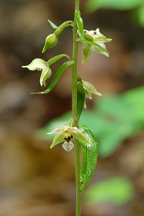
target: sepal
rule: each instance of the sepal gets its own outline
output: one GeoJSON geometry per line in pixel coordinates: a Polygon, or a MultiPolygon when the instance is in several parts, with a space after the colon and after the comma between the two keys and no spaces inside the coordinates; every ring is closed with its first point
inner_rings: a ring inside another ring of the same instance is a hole
{"type": "Polygon", "coordinates": [[[55,136],[51,145],[50,148],[51,149],[57,145],[58,144],[65,141],[64,138],[65,138],[63,134],[59,134],[55,136]]]}

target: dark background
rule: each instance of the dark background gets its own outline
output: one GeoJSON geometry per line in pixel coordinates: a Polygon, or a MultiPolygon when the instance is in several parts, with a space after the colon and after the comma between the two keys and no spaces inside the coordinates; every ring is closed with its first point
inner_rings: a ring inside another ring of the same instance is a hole
{"type": "MultiPolygon", "coordinates": [[[[0,216],[68,216],[74,216],[74,199],[75,195],[74,180],[74,165],[73,152],[67,154],[61,148],[57,148],[53,151],[49,150],[49,143],[41,140],[37,137],[37,130],[54,118],[62,114],[71,109],[71,75],[69,71],[65,73],[53,91],[48,95],[31,95],[30,92],[34,91],[38,91],[42,89],[39,85],[40,72],[32,72],[21,68],[22,65],[27,65],[35,58],[44,58],[45,60],[57,54],[64,53],[72,54],[72,42],[71,29],[69,28],[61,35],[58,46],[42,55],[41,51],[44,43],[45,37],[53,31],[47,21],[49,19],[58,25],[66,20],[73,19],[73,13],[74,5],[72,0],[67,1],[61,0],[1,0],[0,3],[0,216]]],[[[85,28],[89,30],[99,27],[102,33],[113,40],[107,47],[111,54],[109,58],[94,53],[84,66],[81,64],[82,56],[81,48],[79,54],[79,72],[85,80],[91,81],[103,95],[111,94],[115,93],[120,94],[130,89],[142,86],[144,82],[144,30],[138,23],[130,11],[120,11],[101,9],[94,13],[90,14],[87,13],[84,6],[86,1],[82,0],[81,3],[82,15],[85,21],[85,28]]],[[[144,177],[141,166],[143,159],[142,148],[135,145],[137,139],[143,140],[143,135],[142,133],[127,141],[116,153],[106,159],[99,159],[98,168],[94,176],[93,181],[113,175],[120,175],[128,176],[133,183],[135,191],[135,196],[131,201],[123,206],[117,206],[109,204],[105,204],[90,206],[84,203],[83,206],[82,215],[87,216],[142,216],[144,212],[144,177]]],[[[88,108],[92,109],[93,103],[88,101],[88,108]]],[[[52,69],[54,74],[59,64],[52,69]]],[[[140,146],[144,146],[142,140],[140,146]]]]}

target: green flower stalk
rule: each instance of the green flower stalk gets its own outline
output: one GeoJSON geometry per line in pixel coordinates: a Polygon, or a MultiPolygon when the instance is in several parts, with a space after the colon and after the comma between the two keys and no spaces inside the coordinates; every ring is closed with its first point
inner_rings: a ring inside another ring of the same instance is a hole
{"type": "Polygon", "coordinates": [[[101,34],[99,29],[89,31],[84,29],[84,25],[79,8],[79,0],[75,0],[75,4],[74,21],[67,21],[58,26],[48,19],[48,21],[54,30],[54,32],[47,36],[45,40],[44,46],[41,53],[43,53],[56,46],[59,41],[59,35],[63,32],[65,28],[72,27],[73,31],[73,49],[72,60],[68,55],[64,54],[60,54],[53,57],[46,61],[42,59],[38,58],[34,59],[31,63],[26,66],[21,67],[26,68],[32,71],[41,71],[40,82],[41,87],[47,87],[47,80],[53,75],[51,69],[52,66],[62,59],[67,59],[58,69],[52,79],[48,87],[40,92],[35,92],[32,94],[47,94],[51,92],[67,68],[71,66],[72,82],[72,119],[66,124],[56,129],[52,132],[47,134],[55,133],[55,135],[52,143],[50,147],[51,149],[61,143],[63,149],[68,152],[75,148],[75,171],[76,193],[76,209],[75,216],[80,216],[81,214],[80,195],[81,191],[85,188],[92,176],[94,172],[96,166],[98,154],[98,143],[92,132],[85,126],[79,124],[79,120],[82,112],[85,107],[86,109],[86,98],[92,99],[92,93],[101,97],[101,93],[97,91],[94,85],[86,81],[81,78],[78,72],[77,66],[78,58],[78,47],[79,43],[83,44],[84,63],[91,54],[94,51],[100,54],[102,54],[108,57],[109,53],[106,49],[105,43],[111,41],[111,39],[107,38],[102,34],[101,34]],[[82,159],[80,162],[80,157],[82,159]]]}

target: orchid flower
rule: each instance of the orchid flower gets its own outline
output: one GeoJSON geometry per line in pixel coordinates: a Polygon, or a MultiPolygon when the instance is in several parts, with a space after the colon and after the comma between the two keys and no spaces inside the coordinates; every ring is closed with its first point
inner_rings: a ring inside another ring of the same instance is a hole
{"type": "Polygon", "coordinates": [[[52,132],[51,133],[47,133],[47,134],[51,134],[53,133],[57,135],[55,136],[51,145],[50,148],[52,148],[58,144],[60,143],[64,143],[62,145],[63,149],[67,151],[71,151],[72,150],[74,146],[73,139],[77,139],[78,140],[85,146],[89,147],[91,144],[91,142],[89,138],[84,132],[84,130],[80,128],[74,127],[68,125],[64,125],[61,127],[56,129],[52,132]]]}
{"type": "Polygon", "coordinates": [[[83,87],[85,91],[86,95],[87,98],[92,99],[92,94],[94,94],[98,96],[102,96],[102,94],[96,90],[96,89],[93,84],[92,84],[89,82],[82,80],[83,87]]]}
{"type": "Polygon", "coordinates": [[[85,43],[83,50],[84,55],[85,59],[84,57],[84,63],[86,60],[92,53],[94,51],[98,53],[102,54],[108,57],[109,57],[108,51],[106,49],[105,43],[111,41],[111,39],[107,38],[102,34],[100,32],[99,28],[95,29],[97,30],[93,30],[87,31],[89,30],[84,30],[84,38],[88,41],[93,43],[91,44],[92,43],[86,44],[85,43]]]}
{"type": "Polygon", "coordinates": [[[23,68],[27,68],[32,71],[36,70],[41,71],[42,71],[40,78],[40,85],[42,86],[46,86],[46,82],[49,77],[50,77],[52,72],[50,67],[48,63],[42,59],[38,58],[37,58],[33,60],[30,64],[26,66],[22,66],[23,68]]]}

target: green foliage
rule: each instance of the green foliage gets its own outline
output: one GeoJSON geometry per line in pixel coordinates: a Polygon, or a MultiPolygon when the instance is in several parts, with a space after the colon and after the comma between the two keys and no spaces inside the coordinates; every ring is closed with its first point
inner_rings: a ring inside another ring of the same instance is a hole
{"type": "Polygon", "coordinates": [[[68,67],[74,63],[72,61],[68,61],[64,63],[63,63],[57,71],[52,81],[47,89],[43,91],[39,92],[34,92],[31,94],[46,94],[50,92],[54,88],[58,81],[61,76],[67,67],[68,67]]]}
{"type": "Polygon", "coordinates": [[[115,177],[111,178],[104,180],[103,181],[93,185],[86,193],[85,196],[85,198],[89,204],[96,204],[106,202],[112,203],[118,205],[124,204],[128,202],[128,201],[132,199],[134,193],[132,184],[131,183],[128,179],[120,177],[115,177]]]}
{"type": "Polygon", "coordinates": [[[144,24],[144,1],[142,0],[123,0],[119,1],[115,0],[88,0],[86,4],[86,10],[89,12],[93,12],[98,9],[103,8],[118,10],[137,10],[136,17],[138,20],[139,23],[143,28],[144,24]]]}
{"type": "Polygon", "coordinates": [[[93,11],[94,11],[99,8],[108,8],[118,10],[128,10],[136,8],[140,6],[143,2],[143,0],[123,0],[119,1],[113,0],[89,0],[86,5],[87,9],[92,12],[93,11]]]}
{"type": "Polygon", "coordinates": [[[98,153],[98,143],[97,141],[90,130],[85,126],[81,128],[83,128],[84,129],[84,133],[89,137],[91,144],[92,145],[88,145],[85,147],[82,146],[82,165],[80,177],[81,187],[81,191],[83,190],[90,180],[95,170],[97,161],[98,153]]]}
{"type": "Polygon", "coordinates": [[[139,21],[139,23],[143,28],[144,26],[144,2],[143,5],[140,7],[139,8],[137,11],[137,17],[139,21]]]}
{"type": "MultiPolygon", "coordinates": [[[[99,138],[99,152],[102,157],[106,157],[112,154],[121,145],[124,140],[133,136],[140,131],[142,131],[144,127],[144,102],[143,98],[144,92],[144,86],[136,89],[131,90],[118,96],[113,96],[101,97],[98,101],[93,111],[84,111],[80,119],[80,124],[87,125],[88,128],[90,128],[94,135],[94,136],[99,138]]],[[[55,119],[43,128],[43,133],[41,130],[41,135],[45,133],[45,131],[49,131],[53,130],[56,125],[62,124],[68,121],[72,114],[69,113],[55,119]]],[[[47,140],[49,137],[44,136],[47,140]]]]}

